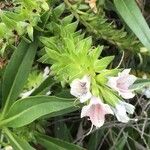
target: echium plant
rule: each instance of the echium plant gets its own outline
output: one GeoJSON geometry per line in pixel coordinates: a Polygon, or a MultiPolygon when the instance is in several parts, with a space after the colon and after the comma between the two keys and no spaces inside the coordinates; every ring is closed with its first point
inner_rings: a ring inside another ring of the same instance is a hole
{"type": "Polygon", "coordinates": [[[22,91],[27,88],[32,87],[25,83],[31,82],[32,78],[29,74],[35,57],[37,48],[39,44],[38,40],[36,38],[30,44],[23,40],[22,40],[13,54],[4,72],[3,79],[0,85],[1,93],[0,97],[1,101],[1,105],[0,110],[1,110],[0,117],[0,134],[1,138],[0,145],[0,149],[5,147],[10,148],[9,145],[11,145],[14,150],[35,150],[35,145],[39,144],[45,148],[49,149],[50,148],[54,149],[58,147],[60,148],[64,148],[68,149],[69,148],[78,150],[82,150],[82,148],[72,144],[53,138],[51,138],[45,135],[45,132],[41,124],[42,123],[34,122],[34,121],[43,116],[48,115],[51,117],[62,115],[76,110],[79,108],[74,106],[74,100],[76,99],[70,98],[63,98],[54,96],[48,96],[42,93],[46,89],[52,86],[55,82],[51,76],[47,76],[48,74],[47,69],[39,79],[42,81],[34,81],[33,87],[32,91],[27,94],[22,95],[22,91]]]}
{"type": "Polygon", "coordinates": [[[112,61],[114,57],[112,56],[102,57],[100,56],[103,47],[100,46],[96,47],[92,46],[92,37],[84,37],[84,34],[81,34],[81,31],[76,31],[77,26],[79,22],[68,23],[64,23],[64,20],[69,20],[68,16],[62,19],[62,24],[51,23],[51,26],[54,36],[48,37],[42,37],[40,38],[42,42],[45,46],[45,55],[39,60],[48,63],[52,64],[51,68],[52,74],[61,82],[70,84],[70,93],[78,99],[84,104],[81,113],[81,117],[88,116],[94,126],[99,127],[103,125],[105,118],[105,114],[115,114],[118,120],[125,123],[131,119],[127,115],[127,113],[132,114],[134,113],[134,106],[125,102],[124,99],[128,99],[133,98],[135,94],[130,90],[130,86],[131,86],[137,78],[133,75],[129,75],[130,69],[107,69],[108,66],[112,61]]]}

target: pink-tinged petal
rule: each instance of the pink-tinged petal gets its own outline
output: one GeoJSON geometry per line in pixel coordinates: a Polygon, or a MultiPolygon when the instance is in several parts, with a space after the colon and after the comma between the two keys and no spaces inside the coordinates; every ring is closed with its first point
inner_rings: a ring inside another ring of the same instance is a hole
{"type": "Polygon", "coordinates": [[[105,115],[108,114],[113,114],[113,113],[109,105],[102,103],[102,101],[100,100],[101,99],[93,96],[91,99],[90,103],[89,104],[89,105],[83,107],[81,113],[81,118],[87,116],[89,117],[93,125],[97,127],[101,127],[104,123],[105,119],[105,115]]]}
{"type": "Polygon", "coordinates": [[[90,77],[86,75],[87,76],[85,76],[81,79],[76,79],[71,82],[70,86],[71,88],[70,93],[74,96],[80,99],[81,104],[82,103],[90,99],[92,95],[91,96],[90,87],[90,83],[91,85],[90,81],[90,77]]]}
{"type": "Polygon", "coordinates": [[[122,71],[123,72],[118,73],[118,77],[110,77],[108,82],[108,86],[110,87],[119,93],[119,96],[120,94],[123,98],[127,99],[132,98],[136,95],[128,88],[135,82],[136,78],[137,79],[134,75],[130,75],[130,73],[129,75],[130,69],[126,69],[122,71]]]}
{"type": "Polygon", "coordinates": [[[102,102],[100,98],[93,96],[92,96],[90,101],[90,105],[95,104],[96,105],[97,104],[101,104],[102,102]]]}
{"type": "Polygon", "coordinates": [[[91,121],[93,125],[97,127],[101,127],[104,123],[105,119],[105,112],[103,112],[103,110],[101,109],[103,109],[101,105],[99,104],[95,105],[92,105],[90,109],[90,116],[89,116],[91,121]]]}

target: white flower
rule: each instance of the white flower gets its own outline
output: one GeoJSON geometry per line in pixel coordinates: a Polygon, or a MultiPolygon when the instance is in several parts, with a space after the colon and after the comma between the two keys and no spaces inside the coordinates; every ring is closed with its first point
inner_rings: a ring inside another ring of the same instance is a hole
{"type": "Polygon", "coordinates": [[[125,99],[129,99],[134,97],[135,95],[129,88],[135,81],[137,79],[134,75],[130,75],[130,73],[129,75],[130,69],[127,69],[123,70],[120,74],[119,72],[117,77],[109,77],[108,86],[117,91],[119,94],[120,95],[125,99]]]}
{"type": "Polygon", "coordinates": [[[31,93],[36,89],[34,88],[32,89],[31,90],[20,94],[21,99],[22,98],[25,98],[31,95],[31,93]]]}
{"type": "Polygon", "coordinates": [[[100,98],[96,97],[93,96],[90,101],[89,105],[83,107],[81,113],[81,118],[87,116],[89,117],[92,123],[92,125],[96,126],[97,128],[101,127],[104,123],[105,119],[105,115],[108,114],[113,114],[113,112],[108,104],[104,104],[101,100],[100,98]]]}
{"type": "Polygon", "coordinates": [[[47,96],[51,94],[51,91],[48,91],[46,94],[47,96]]]}
{"type": "Polygon", "coordinates": [[[13,150],[12,146],[7,146],[3,149],[6,150],[13,150]]]}
{"type": "Polygon", "coordinates": [[[92,95],[90,91],[90,77],[86,75],[81,79],[78,79],[78,78],[72,81],[72,83],[70,85],[71,89],[70,93],[74,96],[80,99],[81,104],[82,103],[90,99],[92,95]]]}
{"type": "Polygon", "coordinates": [[[45,67],[43,75],[44,79],[47,78],[50,72],[50,70],[48,66],[46,67],[45,67]]]}
{"type": "Polygon", "coordinates": [[[150,86],[149,88],[145,87],[142,93],[144,93],[142,94],[146,96],[146,98],[150,98],[150,86]]]}
{"type": "Polygon", "coordinates": [[[118,120],[119,121],[125,123],[127,123],[130,119],[127,114],[127,113],[132,114],[134,113],[135,107],[132,105],[122,101],[119,101],[119,102],[116,106],[115,108],[112,108],[114,112],[114,113],[116,116],[118,120]]]}

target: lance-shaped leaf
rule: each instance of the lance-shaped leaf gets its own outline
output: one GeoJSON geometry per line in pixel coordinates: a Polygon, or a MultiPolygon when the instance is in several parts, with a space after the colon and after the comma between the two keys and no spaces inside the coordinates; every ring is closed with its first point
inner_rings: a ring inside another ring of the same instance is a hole
{"type": "Polygon", "coordinates": [[[132,90],[139,90],[146,86],[150,86],[150,79],[137,79],[134,83],[130,88],[132,90]]]}
{"type": "Polygon", "coordinates": [[[28,44],[24,41],[22,41],[15,52],[14,53],[10,60],[10,61],[6,68],[3,79],[2,93],[3,97],[3,106],[5,103],[4,111],[3,109],[4,114],[9,107],[18,97],[27,79],[36,53],[37,45],[37,41],[35,41],[28,46],[28,44]]]}
{"type": "Polygon", "coordinates": [[[6,137],[9,139],[10,143],[14,149],[15,150],[36,150],[32,147],[31,147],[29,143],[24,139],[19,137],[10,131],[9,129],[5,128],[4,130],[4,134],[6,134],[6,137]]]}
{"type": "Polygon", "coordinates": [[[68,99],[60,98],[53,96],[32,96],[34,97],[30,97],[20,100],[16,101],[11,107],[8,113],[3,121],[1,121],[0,126],[4,125],[10,127],[15,127],[13,128],[20,127],[21,127],[28,124],[41,117],[45,115],[50,115],[51,117],[53,116],[60,115],[66,113],[66,109],[70,109],[70,111],[74,111],[75,105],[74,100],[76,99],[68,99]]]}
{"type": "Polygon", "coordinates": [[[115,4],[117,10],[121,16],[124,20],[125,22],[130,28],[139,39],[146,48],[150,50],[150,30],[142,14],[135,1],[136,0],[114,0],[114,4],[115,4]]]}
{"type": "Polygon", "coordinates": [[[37,133],[36,135],[37,141],[37,142],[44,146],[47,150],[54,150],[52,149],[57,150],[85,150],[85,149],[73,144],[63,141],[62,140],[50,137],[48,137],[48,136],[37,133]]]}

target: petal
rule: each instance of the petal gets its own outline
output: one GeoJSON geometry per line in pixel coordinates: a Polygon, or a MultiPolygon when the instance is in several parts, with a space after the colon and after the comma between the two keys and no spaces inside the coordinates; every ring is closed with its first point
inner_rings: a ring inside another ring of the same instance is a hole
{"type": "Polygon", "coordinates": [[[98,129],[99,127],[100,129],[101,125],[102,127],[105,121],[105,116],[101,114],[100,114],[98,118],[91,118],[90,116],[90,119],[93,125],[97,127],[98,129]]]}
{"type": "Polygon", "coordinates": [[[85,82],[87,85],[87,87],[90,87],[90,83],[91,81],[90,76],[86,75],[79,81],[81,82],[85,82]]]}
{"type": "Polygon", "coordinates": [[[117,83],[118,77],[110,77],[109,76],[107,85],[113,89],[116,90],[118,90],[117,85],[117,83]]]}
{"type": "Polygon", "coordinates": [[[9,145],[5,147],[4,150],[13,150],[12,146],[9,146],[9,145]]]}
{"type": "Polygon", "coordinates": [[[48,66],[46,67],[45,67],[43,75],[44,78],[47,78],[49,73],[50,73],[50,70],[48,66]]]}
{"type": "Polygon", "coordinates": [[[120,77],[128,75],[131,70],[130,68],[128,69],[124,69],[122,72],[118,73],[118,77],[119,75],[120,77]]]}
{"type": "Polygon", "coordinates": [[[128,90],[128,91],[121,92],[123,91],[119,92],[119,96],[120,95],[125,99],[129,99],[134,97],[135,95],[136,94],[132,92],[128,90]]]}
{"type": "Polygon", "coordinates": [[[25,98],[31,95],[31,93],[35,90],[33,89],[24,93],[21,93],[20,96],[21,98],[25,98]]]}
{"type": "Polygon", "coordinates": [[[80,96],[79,95],[79,93],[77,89],[77,88],[79,85],[80,84],[79,79],[76,79],[72,81],[70,85],[71,89],[70,91],[71,95],[75,96],[76,97],[80,96]]]}
{"type": "Polygon", "coordinates": [[[104,104],[105,114],[112,114],[113,116],[114,113],[110,106],[108,104],[104,104]]]}
{"type": "Polygon", "coordinates": [[[71,95],[76,96],[74,97],[79,97],[79,94],[76,89],[72,87],[70,91],[71,95]]]}
{"type": "Polygon", "coordinates": [[[90,115],[90,105],[86,105],[88,106],[84,106],[81,111],[81,118],[85,117],[90,115]]]}
{"type": "Polygon", "coordinates": [[[78,79],[73,80],[70,84],[70,87],[73,88],[77,86],[78,84],[79,86],[80,80],[78,79]]]}
{"type": "Polygon", "coordinates": [[[97,127],[101,127],[104,123],[105,119],[105,113],[101,107],[101,105],[99,104],[95,105],[92,105],[90,108],[90,115],[89,116],[91,121],[93,125],[97,127]]]}
{"type": "Polygon", "coordinates": [[[80,98],[80,102],[83,103],[90,99],[92,95],[90,92],[87,93],[79,97],[80,98]]]}
{"type": "Polygon", "coordinates": [[[81,79],[78,79],[78,78],[72,81],[70,85],[71,88],[70,93],[74,96],[81,99],[81,102],[85,102],[87,100],[91,97],[90,88],[90,77],[86,75],[81,79]]]}
{"type": "Polygon", "coordinates": [[[128,79],[127,80],[129,86],[131,86],[137,79],[137,77],[133,75],[129,75],[128,79]]]}
{"type": "Polygon", "coordinates": [[[143,93],[143,95],[147,96],[146,97],[146,98],[150,98],[150,89],[145,89],[143,93]]]}
{"type": "Polygon", "coordinates": [[[126,123],[131,119],[127,116],[125,106],[120,104],[117,104],[115,110],[114,108],[114,112],[116,116],[118,121],[125,123],[126,123]]]}
{"type": "Polygon", "coordinates": [[[102,100],[98,97],[92,96],[90,102],[91,106],[93,104],[101,104],[102,102],[102,100]]]}
{"type": "Polygon", "coordinates": [[[135,108],[136,107],[131,104],[124,102],[121,103],[125,106],[126,111],[130,114],[133,114],[135,109],[135,108]]]}

